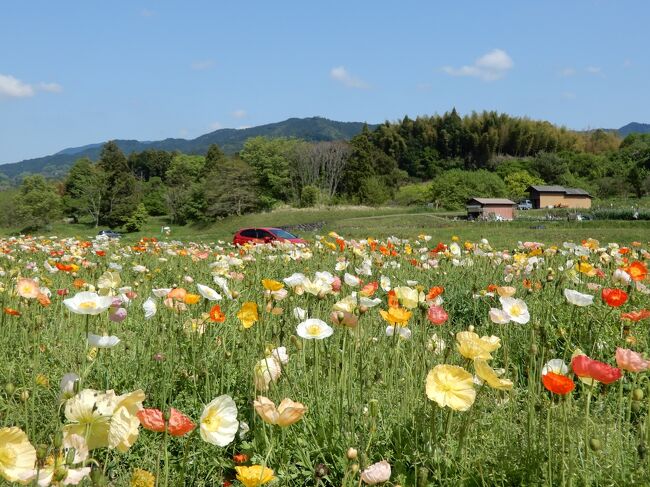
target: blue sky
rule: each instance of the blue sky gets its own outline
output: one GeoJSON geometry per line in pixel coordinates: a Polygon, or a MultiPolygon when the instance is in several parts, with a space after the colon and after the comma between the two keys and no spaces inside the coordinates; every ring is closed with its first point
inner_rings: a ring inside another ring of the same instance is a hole
{"type": "Polygon", "coordinates": [[[65,148],[117,138],[153,140],[169,137],[193,138],[217,128],[251,126],[297,117],[322,116],[336,120],[377,122],[444,112],[455,106],[462,114],[486,109],[551,121],[572,128],[618,127],[631,121],[650,122],[650,68],[646,32],[650,3],[644,0],[446,1],[268,1],[242,2],[194,1],[35,1],[5,2],[0,8],[0,164],[49,154],[65,148]]]}

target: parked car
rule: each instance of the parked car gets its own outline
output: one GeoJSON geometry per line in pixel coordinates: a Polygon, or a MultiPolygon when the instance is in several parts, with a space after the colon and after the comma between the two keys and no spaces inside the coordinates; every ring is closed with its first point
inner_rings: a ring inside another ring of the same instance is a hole
{"type": "Polygon", "coordinates": [[[519,202],[517,206],[517,209],[520,210],[529,210],[533,209],[533,206],[531,200],[524,200],[520,202],[519,202]]]}
{"type": "Polygon", "coordinates": [[[105,236],[109,238],[121,238],[121,234],[112,230],[100,230],[97,235],[100,236],[105,236]]]}
{"type": "Polygon", "coordinates": [[[279,228],[266,227],[262,228],[249,228],[241,229],[233,236],[233,244],[237,245],[270,243],[275,241],[280,242],[288,242],[296,244],[301,243],[307,243],[306,241],[286,231],[279,228]]]}

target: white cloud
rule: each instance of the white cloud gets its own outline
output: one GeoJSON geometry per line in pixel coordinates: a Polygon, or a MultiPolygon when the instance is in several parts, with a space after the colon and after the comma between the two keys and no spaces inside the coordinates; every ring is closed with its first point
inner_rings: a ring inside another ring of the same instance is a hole
{"type": "Polygon", "coordinates": [[[458,68],[447,66],[443,67],[442,71],[451,76],[467,76],[476,77],[486,81],[493,81],[502,78],[514,65],[512,58],[504,51],[500,49],[495,49],[478,58],[472,65],[465,65],[458,68]]]}
{"type": "Polygon", "coordinates": [[[241,119],[246,118],[247,114],[247,112],[246,111],[242,109],[239,109],[232,112],[232,117],[236,119],[241,119]]]}
{"type": "Polygon", "coordinates": [[[208,126],[208,128],[209,130],[214,131],[223,128],[223,126],[220,122],[216,121],[212,123],[208,126]]]}
{"type": "Polygon", "coordinates": [[[576,71],[575,68],[569,67],[564,67],[559,73],[559,75],[564,77],[568,77],[576,75],[576,71]]]}
{"type": "Polygon", "coordinates": [[[241,130],[251,128],[251,126],[249,125],[241,125],[243,126],[239,126],[238,125],[237,130],[241,130]]]}
{"type": "Polygon", "coordinates": [[[192,62],[190,67],[194,70],[206,70],[212,68],[215,64],[214,60],[210,59],[205,59],[207,60],[203,60],[192,62]]]}
{"type": "Polygon", "coordinates": [[[602,73],[602,69],[601,67],[593,66],[588,66],[586,69],[587,72],[594,75],[601,75],[602,73]]]}
{"type": "Polygon", "coordinates": [[[63,87],[60,84],[56,83],[50,83],[40,82],[37,88],[41,91],[43,91],[53,93],[60,93],[63,91],[63,87]]]}
{"type": "Polygon", "coordinates": [[[369,85],[364,81],[357,77],[352,75],[348,72],[344,66],[339,66],[331,69],[330,72],[330,77],[335,80],[350,88],[363,89],[369,88],[369,85]]]}
{"type": "Polygon", "coordinates": [[[10,75],[6,75],[0,74],[0,96],[12,97],[13,98],[30,97],[34,95],[34,90],[32,86],[10,75]]]}

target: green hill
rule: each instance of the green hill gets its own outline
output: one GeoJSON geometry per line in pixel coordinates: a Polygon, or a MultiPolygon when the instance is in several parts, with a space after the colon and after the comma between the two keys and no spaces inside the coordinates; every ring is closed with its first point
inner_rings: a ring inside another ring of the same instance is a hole
{"type": "MultiPolygon", "coordinates": [[[[310,118],[293,118],[280,122],[242,129],[220,129],[190,140],[172,138],[156,141],[116,140],[120,149],[127,154],[151,149],[182,152],[189,154],[205,154],[210,144],[217,144],[228,155],[239,151],[247,139],[258,136],[275,137],[295,137],[310,141],[349,140],[362,130],[364,123],[356,122],[338,122],[319,117],[310,118]]],[[[85,157],[95,160],[99,157],[103,142],[75,148],[68,148],[52,155],[0,165],[0,180],[2,175],[13,178],[25,173],[40,173],[52,178],[63,177],[75,160],[85,157]]]]}

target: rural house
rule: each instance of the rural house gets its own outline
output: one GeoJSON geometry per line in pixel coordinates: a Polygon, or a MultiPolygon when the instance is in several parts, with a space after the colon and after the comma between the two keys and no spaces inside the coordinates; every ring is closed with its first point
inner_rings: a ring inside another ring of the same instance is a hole
{"type": "Polygon", "coordinates": [[[530,186],[527,190],[530,194],[530,199],[535,209],[551,207],[572,208],[590,208],[592,196],[587,191],[576,188],[568,188],[561,186],[530,186]]]}
{"type": "Polygon", "coordinates": [[[516,204],[512,201],[508,199],[498,198],[473,198],[468,201],[466,206],[468,218],[501,218],[505,220],[514,220],[514,212],[516,204]]]}

